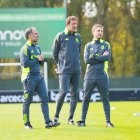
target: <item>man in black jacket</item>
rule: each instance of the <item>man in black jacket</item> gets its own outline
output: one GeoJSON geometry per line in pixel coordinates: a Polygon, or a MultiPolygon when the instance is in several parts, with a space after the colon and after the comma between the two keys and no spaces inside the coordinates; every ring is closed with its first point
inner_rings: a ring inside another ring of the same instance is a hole
{"type": "Polygon", "coordinates": [[[79,33],[77,33],[78,20],[77,19],[75,16],[69,16],[66,20],[66,27],[64,31],[57,34],[54,40],[53,47],[52,45],[53,55],[54,59],[57,65],[57,72],[59,75],[59,84],[60,92],[57,101],[55,116],[54,121],[58,122],[59,115],[63,104],[64,100],[65,97],[68,92],[69,86],[70,84],[70,93],[71,97],[70,106],[70,112],[68,120],[68,124],[74,124],[73,118],[77,103],[78,89],[79,85],[80,71],[81,67],[80,62],[80,55],[81,41],[81,37],[79,33]]]}
{"type": "Polygon", "coordinates": [[[103,104],[106,120],[106,126],[109,127],[114,127],[114,126],[110,121],[110,112],[109,93],[109,81],[107,69],[108,69],[108,62],[110,58],[111,54],[111,48],[110,44],[106,41],[102,40],[103,34],[103,26],[99,24],[95,24],[92,29],[93,36],[93,40],[90,42],[85,46],[84,57],[85,62],[87,65],[87,67],[84,80],[84,98],[82,106],[82,112],[81,119],[82,120],[78,121],[78,126],[85,126],[85,122],[91,96],[95,87],[97,87],[101,96],[103,104]]]}
{"type": "Polygon", "coordinates": [[[47,128],[54,127],[59,125],[60,124],[52,121],[51,121],[49,116],[48,97],[46,87],[44,80],[40,73],[40,65],[43,65],[44,61],[44,57],[41,53],[41,49],[38,44],[39,34],[36,28],[34,27],[30,27],[26,29],[25,34],[27,41],[22,47],[20,52],[21,70],[22,71],[21,80],[23,84],[24,91],[23,110],[23,117],[25,128],[30,129],[32,129],[33,128],[30,122],[30,105],[32,101],[34,93],[36,92],[39,96],[41,100],[41,107],[44,117],[45,123],[45,127],[47,128]]]}

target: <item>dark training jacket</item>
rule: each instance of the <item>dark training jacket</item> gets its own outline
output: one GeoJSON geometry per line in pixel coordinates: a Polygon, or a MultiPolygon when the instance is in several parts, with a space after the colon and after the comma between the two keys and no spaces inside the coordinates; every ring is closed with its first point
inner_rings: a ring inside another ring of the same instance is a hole
{"type": "Polygon", "coordinates": [[[25,45],[22,46],[20,53],[21,70],[22,71],[21,80],[22,81],[26,79],[29,74],[32,75],[40,75],[40,65],[43,65],[44,62],[42,61],[39,62],[37,58],[37,56],[41,54],[41,51],[39,46],[37,45],[39,44],[33,45],[35,44],[31,44],[31,42],[27,41],[25,45]]]}
{"type": "Polygon", "coordinates": [[[69,33],[67,29],[65,29],[64,32],[61,32],[57,34],[54,40],[52,48],[53,53],[53,57],[57,65],[57,72],[58,74],[63,73],[76,73],[80,72],[81,68],[80,63],[80,57],[81,41],[82,43],[80,34],[76,33],[69,33]]]}
{"type": "Polygon", "coordinates": [[[101,40],[94,40],[90,42],[85,46],[84,55],[84,60],[87,65],[88,63],[85,76],[84,80],[88,79],[101,79],[108,78],[108,72],[107,74],[108,66],[108,62],[110,58],[111,54],[111,48],[109,43],[105,41],[100,39],[101,40]],[[110,52],[109,53],[108,55],[104,55],[102,54],[106,51],[110,52]]]}

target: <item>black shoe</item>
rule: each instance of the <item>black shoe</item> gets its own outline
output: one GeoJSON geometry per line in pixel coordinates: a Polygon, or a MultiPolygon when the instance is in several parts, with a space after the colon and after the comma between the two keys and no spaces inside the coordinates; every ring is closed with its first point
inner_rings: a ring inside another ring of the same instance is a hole
{"type": "Polygon", "coordinates": [[[112,127],[110,128],[115,127],[111,122],[110,122],[106,122],[106,127],[112,127]]]}
{"type": "Polygon", "coordinates": [[[72,125],[76,125],[75,124],[73,119],[69,119],[68,122],[68,124],[72,125]]]}
{"type": "Polygon", "coordinates": [[[33,129],[32,124],[31,126],[30,122],[28,122],[24,124],[26,129],[33,129]]]}
{"type": "Polygon", "coordinates": [[[47,121],[45,128],[47,128],[56,127],[60,125],[60,123],[58,122],[49,121],[48,123],[47,121]]]}
{"type": "Polygon", "coordinates": [[[82,120],[78,121],[77,120],[77,125],[81,127],[85,127],[86,126],[85,121],[80,121],[82,120]]]}
{"type": "Polygon", "coordinates": [[[60,125],[60,122],[53,122],[55,126],[56,127],[60,125]]]}

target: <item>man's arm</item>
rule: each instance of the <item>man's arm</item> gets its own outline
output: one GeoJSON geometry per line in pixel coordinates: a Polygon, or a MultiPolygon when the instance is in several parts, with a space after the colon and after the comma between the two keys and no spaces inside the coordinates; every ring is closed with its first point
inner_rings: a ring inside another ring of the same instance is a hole
{"type": "Polygon", "coordinates": [[[89,49],[89,45],[88,43],[85,47],[84,54],[84,60],[86,64],[94,64],[95,62],[94,55],[90,54],[89,49]]]}
{"type": "Polygon", "coordinates": [[[42,55],[41,54],[41,50],[39,46],[40,54],[41,55],[38,56],[37,57],[39,61],[39,57],[40,56],[41,57],[43,58],[40,58],[39,64],[42,66],[44,65],[44,56],[42,55]]]}
{"type": "Polygon", "coordinates": [[[58,64],[58,56],[60,48],[60,32],[59,35],[58,33],[54,39],[54,41],[52,47],[53,57],[55,61],[56,64],[58,64]]]}
{"type": "Polygon", "coordinates": [[[110,51],[108,50],[109,51],[105,51],[102,55],[98,56],[97,53],[94,58],[99,61],[103,62],[104,61],[109,61],[110,57],[110,51]]]}
{"type": "Polygon", "coordinates": [[[111,54],[111,48],[109,43],[106,43],[107,47],[106,51],[101,55],[98,56],[98,54],[95,55],[95,59],[102,62],[105,61],[109,61],[111,54]]]}
{"type": "Polygon", "coordinates": [[[24,68],[31,67],[37,63],[38,63],[38,58],[35,58],[30,60],[29,47],[28,46],[24,46],[22,50],[21,51],[22,58],[22,62],[21,62],[24,67],[24,68]]]}
{"type": "Polygon", "coordinates": [[[80,34],[78,33],[77,32],[79,41],[80,44],[79,47],[79,52],[81,52],[82,43],[82,39],[80,34]]]}

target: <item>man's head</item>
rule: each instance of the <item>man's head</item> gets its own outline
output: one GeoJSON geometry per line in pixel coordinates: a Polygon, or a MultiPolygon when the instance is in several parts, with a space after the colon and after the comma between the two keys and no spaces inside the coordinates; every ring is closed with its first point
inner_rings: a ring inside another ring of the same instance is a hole
{"type": "Polygon", "coordinates": [[[25,30],[25,35],[26,39],[34,43],[38,42],[39,37],[37,29],[34,27],[30,27],[25,30]]]}
{"type": "Polygon", "coordinates": [[[78,20],[75,16],[69,16],[66,20],[66,26],[68,30],[68,31],[73,32],[77,32],[78,20]]]}
{"type": "Polygon", "coordinates": [[[95,40],[100,39],[103,37],[103,31],[104,27],[100,24],[96,24],[94,25],[93,25],[92,29],[92,33],[94,37],[95,40]]]}

